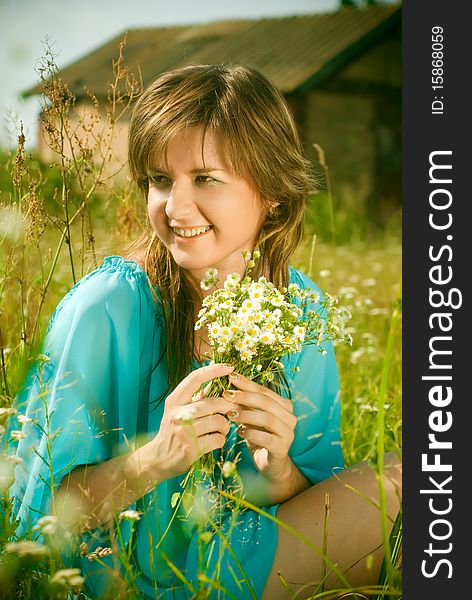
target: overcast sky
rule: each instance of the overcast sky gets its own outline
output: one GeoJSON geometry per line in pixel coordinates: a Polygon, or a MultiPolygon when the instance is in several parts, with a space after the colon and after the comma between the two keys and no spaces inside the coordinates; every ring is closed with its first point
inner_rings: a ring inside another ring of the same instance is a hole
{"type": "Polygon", "coordinates": [[[334,10],[339,4],[338,0],[210,0],[130,0],[123,2],[112,0],[0,0],[0,73],[2,77],[2,88],[0,98],[0,146],[9,145],[8,132],[12,127],[5,115],[12,114],[15,122],[23,121],[30,147],[36,143],[36,120],[39,107],[38,98],[22,100],[19,93],[36,83],[35,65],[43,54],[43,41],[49,38],[57,55],[57,64],[61,67],[69,64],[123,31],[133,28],[188,23],[197,23],[224,19],[301,14],[334,10]]]}

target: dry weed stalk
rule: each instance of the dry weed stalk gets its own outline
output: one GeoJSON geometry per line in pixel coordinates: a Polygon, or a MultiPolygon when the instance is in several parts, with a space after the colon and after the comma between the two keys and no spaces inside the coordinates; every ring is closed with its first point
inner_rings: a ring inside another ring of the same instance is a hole
{"type": "MultiPolygon", "coordinates": [[[[115,178],[125,165],[117,161],[112,149],[118,132],[117,123],[125,122],[130,108],[142,89],[141,76],[132,74],[126,65],[124,57],[125,37],[120,44],[117,60],[113,60],[106,100],[101,101],[87,88],[79,99],[60,75],[49,40],[45,44],[45,53],[37,70],[41,82],[42,96],[41,130],[46,147],[50,149],[53,161],[48,170],[26,151],[26,139],[21,125],[15,156],[8,159],[11,176],[11,193],[3,194],[0,204],[0,267],[1,335],[0,362],[2,386],[5,397],[2,403],[9,404],[24,375],[24,368],[17,369],[13,364],[26,363],[37,349],[44,325],[58,299],[59,294],[84,275],[87,268],[86,260],[90,255],[93,266],[97,265],[96,237],[94,229],[94,218],[102,216],[93,207],[93,202],[109,195],[118,206],[122,205],[120,217],[130,222],[134,219],[130,190],[111,192],[115,178]],[[14,385],[8,382],[13,371],[19,371],[13,375],[14,385]],[[20,353],[22,361],[11,359],[20,353]],[[50,294],[52,286],[56,293],[50,294]]],[[[126,230],[130,235],[133,227],[130,223],[126,230]]]]}

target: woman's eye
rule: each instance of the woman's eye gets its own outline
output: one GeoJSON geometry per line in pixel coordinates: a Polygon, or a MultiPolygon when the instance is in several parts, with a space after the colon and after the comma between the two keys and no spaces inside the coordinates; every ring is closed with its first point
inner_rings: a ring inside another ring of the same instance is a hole
{"type": "Polygon", "coordinates": [[[154,175],[149,177],[149,179],[152,185],[159,188],[167,187],[171,184],[171,180],[167,176],[157,174],[159,175],[154,175]]]}
{"type": "Polygon", "coordinates": [[[207,175],[200,175],[196,177],[196,182],[199,183],[216,183],[216,180],[213,178],[207,175]]]}

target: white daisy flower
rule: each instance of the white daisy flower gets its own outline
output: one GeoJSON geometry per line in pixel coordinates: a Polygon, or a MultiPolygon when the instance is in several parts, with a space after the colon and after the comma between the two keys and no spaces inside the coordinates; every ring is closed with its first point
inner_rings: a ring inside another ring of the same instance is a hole
{"type": "Polygon", "coordinates": [[[264,344],[268,345],[272,344],[275,340],[275,335],[270,330],[268,331],[266,330],[259,335],[259,341],[263,343],[264,344]]]}
{"type": "Polygon", "coordinates": [[[254,352],[250,351],[249,349],[245,349],[240,352],[240,356],[243,361],[248,361],[254,356],[254,352]]]}

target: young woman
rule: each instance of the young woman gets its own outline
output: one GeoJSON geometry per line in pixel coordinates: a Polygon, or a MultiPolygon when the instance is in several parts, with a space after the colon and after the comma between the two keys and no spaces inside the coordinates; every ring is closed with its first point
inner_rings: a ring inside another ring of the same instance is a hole
{"type": "MultiPolygon", "coordinates": [[[[339,570],[329,576],[327,586],[345,585],[339,572],[353,585],[376,583],[383,552],[375,473],[365,464],[343,471],[339,424],[339,384],[332,346],[324,356],[309,346],[299,354],[284,357],[288,392],[255,384],[225,364],[203,365],[209,341],[205,333],[193,329],[205,293],[199,285],[208,267],[217,267],[222,282],[228,273],[245,271],[242,251],[257,248],[262,252],[253,276],[264,275],[278,287],[294,283],[318,290],[306,276],[289,266],[289,259],[301,240],[306,197],[312,183],[293,120],[282,96],[266,78],[247,66],[191,66],[162,74],[142,95],[134,108],[129,135],[129,161],[131,174],[146,197],[150,226],[125,259],[114,255],[78,283],[60,303],[50,323],[44,347],[44,359],[35,369],[17,400],[31,420],[17,450],[24,464],[12,489],[23,531],[34,525],[40,514],[56,513],[70,528],[78,523],[89,549],[113,545],[109,536],[131,552],[133,568],[124,575],[135,580],[142,597],[187,598],[197,589],[203,555],[204,574],[221,588],[213,597],[271,599],[288,597],[279,574],[303,597],[309,597],[322,577],[324,561],[301,540],[271,517],[276,517],[318,547],[323,546],[326,498],[330,497],[327,555],[339,570]],[[229,527],[231,510],[221,526],[230,548],[213,529],[202,544],[200,528],[175,513],[175,495],[192,464],[206,453],[226,447],[236,439],[244,441],[238,466],[249,500],[262,507],[264,513],[241,509],[235,526],[229,527]],[[197,392],[201,384],[229,374],[233,390],[218,398],[206,398],[197,392]],[[140,513],[132,534],[127,512],[117,524],[116,516],[130,507],[140,513]],[[181,418],[191,406],[194,425],[189,429],[181,418]]],[[[97,598],[117,582],[102,564],[74,556],[86,577],[86,595],[97,598]]],[[[398,510],[400,479],[398,459],[389,455],[385,480],[389,514],[393,520],[398,510]]],[[[102,559],[110,566],[117,556],[102,559]]]]}

